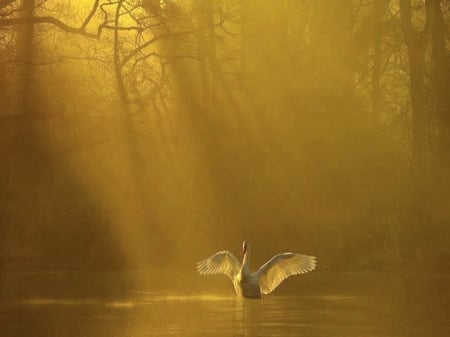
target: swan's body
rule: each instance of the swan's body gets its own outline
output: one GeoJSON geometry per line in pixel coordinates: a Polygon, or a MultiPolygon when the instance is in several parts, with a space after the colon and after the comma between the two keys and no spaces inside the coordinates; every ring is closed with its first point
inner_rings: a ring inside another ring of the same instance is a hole
{"type": "Polygon", "coordinates": [[[221,251],[197,263],[197,269],[200,274],[215,274],[222,273],[228,276],[233,284],[237,295],[242,297],[257,298],[261,298],[261,294],[269,294],[283,281],[287,278],[294,275],[301,274],[314,270],[316,267],[316,257],[291,253],[283,253],[274,256],[254,273],[250,273],[250,249],[248,244],[244,240],[243,247],[243,261],[241,265],[234,255],[228,251],[221,251]]]}

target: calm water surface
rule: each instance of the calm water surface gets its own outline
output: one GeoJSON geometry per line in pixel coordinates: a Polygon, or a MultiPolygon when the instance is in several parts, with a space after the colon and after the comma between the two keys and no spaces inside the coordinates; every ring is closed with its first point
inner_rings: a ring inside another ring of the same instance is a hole
{"type": "MultiPolygon", "coordinates": [[[[25,284],[20,280],[20,287],[14,288],[14,277],[8,276],[8,281],[3,276],[2,299],[0,303],[0,336],[59,336],[114,337],[167,336],[324,336],[450,336],[449,294],[446,290],[448,278],[441,278],[406,286],[393,278],[379,282],[382,287],[362,287],[360,277],[353,285],[337,280],[337,284],[347,284],[341,294],[334,289],[310,289],[304,286],[300,295],[295,282],[277,292],[260,300],[238,299],[227,289],[218,294],[209,289],[184,291],[173,289],[127,289],[116,296],[104,296],[104,291],[84,297],[55,289],[56,296],[51,296],[52,291],[47,288],[39,294],[38,287],[28,291],[17,291],[25,284]]],[[[60,276],[59,284],[64,290],[64,277],[60,276]]],[[[223,283],[211,281],[213,286],[222,287],[223,283]]],[[[115,293],[114,286],[109,286],[109,292],[115,293]]],[[[54,282],[47,282],[41,277],[41,285],[54,282]]]]}

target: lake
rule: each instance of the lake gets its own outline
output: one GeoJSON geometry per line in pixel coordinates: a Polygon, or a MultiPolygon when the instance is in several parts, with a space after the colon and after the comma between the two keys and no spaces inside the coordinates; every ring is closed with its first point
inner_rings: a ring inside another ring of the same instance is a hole
{"type": "Polygon", "coordinates": [[[128,337],[159,336],[323,336],[361,337],[366,336],[450,336],[450,277],[445,275],[420,276],[413,274],[365,273],[312,273],[310,277],[291,278],[272,294],[260,300],[240,299],[234,296],[232,287],[224,277],[202,277],[192,274],[180,280],[174,273],[164,274],[145,272],[62,272],[58,273],[1,273],[0,304],[0,335],[5,337],[26,336],[128,337]],[[146,280],[145,285],[138,283],[139,279],[146,280]]]}

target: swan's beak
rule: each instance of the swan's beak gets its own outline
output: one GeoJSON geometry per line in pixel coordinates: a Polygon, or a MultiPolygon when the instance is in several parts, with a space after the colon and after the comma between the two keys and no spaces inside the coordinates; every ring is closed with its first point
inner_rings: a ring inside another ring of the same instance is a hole
{"type": "Polygon", "coordinates": [[[243,249],[243,255],[242,253],[243,257],[245,255],[247,250],[247,246],[244,246],[243,249]]]}

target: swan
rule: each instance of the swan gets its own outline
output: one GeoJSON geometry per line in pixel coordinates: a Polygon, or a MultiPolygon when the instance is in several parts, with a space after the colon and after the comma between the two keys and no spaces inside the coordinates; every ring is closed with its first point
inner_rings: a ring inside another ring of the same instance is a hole
{"type": "Polygon", "coordinates": [[[197,270],[202,275],[218,274],[221,273],[227,275],[233,284],[237,295],[241,297],[254,298],[261,298],[262,294],[266,295],[270,293],[287,278],[294,275],[303,274],[314,270],[317,264],[316,257],[289,252],[276,255],[263,265],[254,273],[250,272],[250,244],[244,240],[242,249],[243,261],[242,266],[235,256],[228,251],[220,251],[205,259],[197,263],[197,270]]]}

